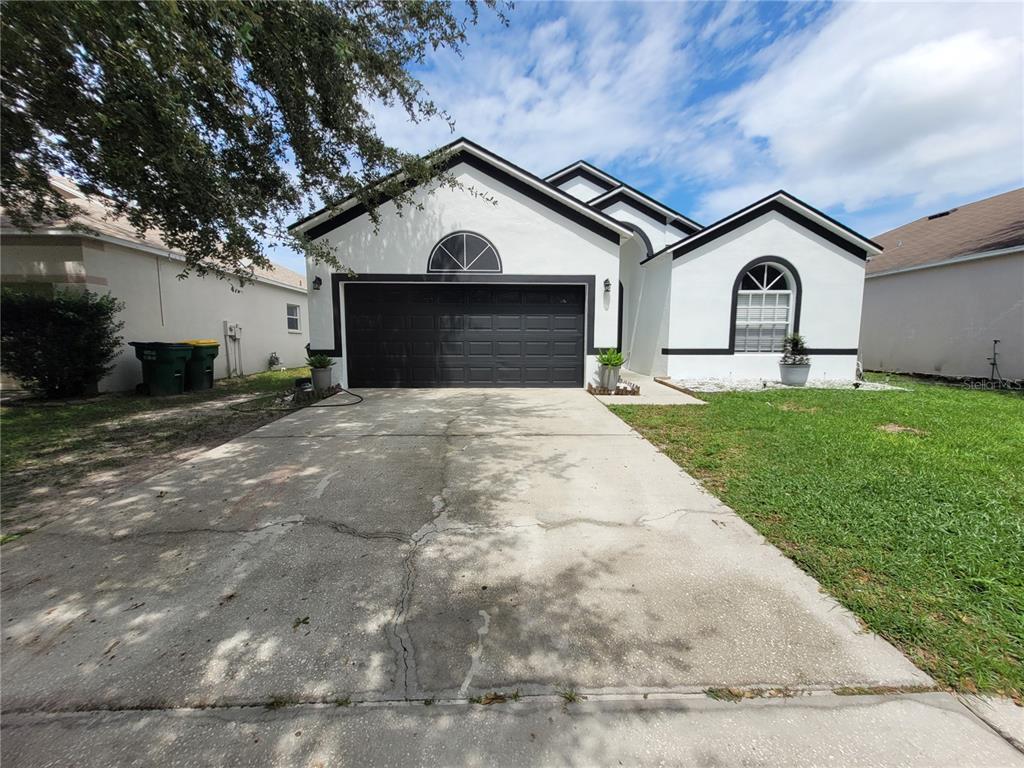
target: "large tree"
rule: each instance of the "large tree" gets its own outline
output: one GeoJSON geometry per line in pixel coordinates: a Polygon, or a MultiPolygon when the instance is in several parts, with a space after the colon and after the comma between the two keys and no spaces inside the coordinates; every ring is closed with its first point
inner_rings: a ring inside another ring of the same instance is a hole
{"type": "MultiPolygon", "coordinates": [[[[186,271],[244,277],[251,273],[248,264],[267,265],[261,243],[285,237],[284,222],[313,200],[336,201],[354,193],[373,203],[369,188],[393,185],[401,203],[407,180],[453,182],[440,171],[439,155],[426,160],[389,146],[376,131],[372,109],[379,105],[401,106],[413,121],[449,117],[432,102],[410,69],[430,50],[445,47],[458,51],[478,14],[475,0],[461,7],[437,0],[301,0],[289,2],[250,0],[119,2],[76,0],[72,2],[2,2],[0,137],[3,205],[17,226],[73,218],[76,210],[49,186],[50,173],[72,178],[86,193],[104,195],[114,214],[124,216],[140,231],[158,227],[168,245],[187,257],[186,271]]],[[[330,252],[313,250],[314,256],[337,263],[330,252]]]]}

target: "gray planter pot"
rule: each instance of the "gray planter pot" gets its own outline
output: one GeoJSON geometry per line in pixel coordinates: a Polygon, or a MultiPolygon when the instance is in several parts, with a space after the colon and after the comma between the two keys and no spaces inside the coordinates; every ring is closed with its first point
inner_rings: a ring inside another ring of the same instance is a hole
{"type": "Polygon", "coordinates": [[[312,381],[314,389],[318,391],[324,390],[330,387],[332,383],[332,370],[329,366],[328,368],[315,368],[311,369],[312,375],[312,381]]]}
{"type": "Polygon", "coordinates": [[[602,365],[600,368],[600,384],[603,389],[613,390],[618,386],[620,367],[616,366],[615,367],[602,365]]]}
{"type": "Polygon", "coordinates": [[[780,380],[783,385],[792,386],[804,386],[808,380],[810,364],[798,365],[788,365],[780,364],[780,380]]]}

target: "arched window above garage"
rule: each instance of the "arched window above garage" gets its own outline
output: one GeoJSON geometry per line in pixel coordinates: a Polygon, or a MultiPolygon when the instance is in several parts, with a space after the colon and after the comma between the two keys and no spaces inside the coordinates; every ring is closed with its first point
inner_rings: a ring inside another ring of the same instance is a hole
{"type": "Polygon", "coordinates": [[[427,271],[432,273],[447,272],[502,273],[502,268],[500,258],[496,249],[486,238],[473,232],[459,231],[450,234],[441,239],[434,247],[430,255],[427,271]]]}

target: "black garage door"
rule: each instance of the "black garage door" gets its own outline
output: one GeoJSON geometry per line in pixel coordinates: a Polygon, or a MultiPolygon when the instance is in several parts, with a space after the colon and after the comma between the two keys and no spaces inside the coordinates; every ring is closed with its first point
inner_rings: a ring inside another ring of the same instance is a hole
{"type": "Polygon", "coordinates": [[[474,285],[432,284],[349,284],[344,285],[349,382],[352,387],[530,387],[577,387],[583,384],[584,340],[584,286],[474,285]]]}

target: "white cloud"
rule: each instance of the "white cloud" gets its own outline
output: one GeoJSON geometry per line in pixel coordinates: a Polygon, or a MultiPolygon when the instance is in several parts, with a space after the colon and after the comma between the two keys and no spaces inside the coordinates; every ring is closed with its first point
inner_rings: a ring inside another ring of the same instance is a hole
{"type": "MultiPolygon", "coordinates": [[[[1022,40],[1024,7],[1018,3],[839,4],[795,3],[772,15],[773,6],[743,3],[623,3],[519,4],[507,30],[485,22],[471,32],[464,60],[442,51],[420,75],[433,98],[456,118],[456,135],[466,135],[542,176],[583,156],[667,200],[697,199],[696,209],[685,211],[702,221],[714,220],[782,187],[858,226],[872,226],[884,220],[895,224],[952,200],[956,204],[990,191],[1024,183],[1022,40]]],[[[454,138],[440,120],[415,127],[397,110],[375,110],[384,138],[412,151],[424,151],[454,138]]]]}
{"type": "Polygon", "coordinates": [[[819,206],[858,210],[888,199],[911,195],[915,209],[959,194],[962,199],[993,188],[1021,183],[1024,170],[1022,47],[1022,7],[1017,4],[925,4],[907,5],[871,4],[845,5],[820,28],[796,43],[783,40],[772,48],[764,75],[719,100],[705,127],[711,142],[740,138],[748,152],[762,147],[769,162],[752,174],[741,174],[706,195],[703,214],[715,216],[735,209],[737,200],[783,186],[819,206]]]}
{"type": "MultiPolygon", "coordinates": [[[[673,116],[665,101],[666,94],[686,89],[691,70],[688,55],[681,49],[689,32],[690,6],[683,4],[633,4],[591,3],[559,5],[559,18],[547,19],[541,15],[548,6],[519,6],[511,15],[511,27],[506,30],[471,30],[464,60],[446,53],[434,57],[431,69],[420,75],[432,98],[456,119],[456,134],[471,138],[540,174],[551,172],[583,156],[603,163],[643,154],[658,145],[673,116]]],[[[451,135],[443,125],[411,126],[396,109],[376,112],[383,137],[418,152],[451,140],[451,135]]]]}

